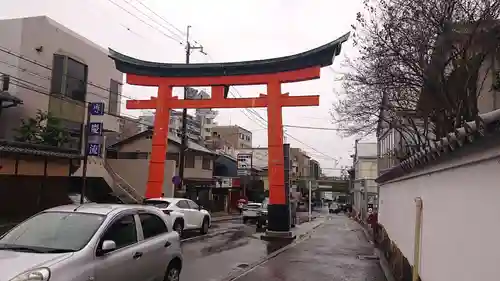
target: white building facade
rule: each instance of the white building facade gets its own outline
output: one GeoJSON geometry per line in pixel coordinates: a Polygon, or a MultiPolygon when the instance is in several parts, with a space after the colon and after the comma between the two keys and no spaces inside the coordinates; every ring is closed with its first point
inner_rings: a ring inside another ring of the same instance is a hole
{"type": "Polygon", "coordinates": [[[378,176],[378,171],[377,164],[378,160],[377,155],[377,143],[364,143],[356,142],[355,147],[355,152],[353,161],[354,175],[354,180],[351,186],[351,194],[353,201],[353,208],[357,213],[361,214],[361,218],[365,218],[368,207],[376,208],[377,196],[377,184],[375,180],[378,176]]]}
{"type": "MultiPolygon", "coordinates": [[[[384,235],[402,254],[408,264],[417,268],[421,280],[426,281],[452,280],[459,281],[476,280],[478,275],[483,280],[496,280],[500,274],[498,262],[500,227],[497,222],[500,215],[500,206],[498,202],[500,191],[498,184],[500,177],[498,171],[500,160],[499,129],[500,109],[487,115],[493,116],[480,132],[471,121],[472,132],[461,131],[458,137],[452,132],[453,138],[438,144],[433,150],[421,151],[399,165],[387,171],[377,180],[380,184],[380,197],[379,222],[385,231],[384,235]]],[[[389,253],[384,254],[392,258],[391,264],[400,263],[400,255],[389,253]]]]}
{"type": "Polygon", "coordinates": [[[108,51],[47,17],[46,16],[0,20],[0,49],[0,71],[2,76],[9,76],[10,83],[8,89],[9,93],[23,100],[22,105],[4,111],[0,120],[0,138],[7,139],[13,139],[16,134],[14,129],[19,127],[21,120],[35,117],[38,110],[50,113],[61,120],[62,124],[71,134],[72,138],[67,146],[77,149],[81,147],[82,128],[86,121],[86,102],[104,102],[106,115],[102,116],[92,116],[92,122],[103,122],[105,130],[118,132],[119,128],[118,117],[120,113],[121,91],[123,77],[122,73],[116,70],[114,63],[108,56],[108,51]]]}
{"type": "MultiPolygon", "coordinates": [[[[212,128],[218,124],[214,121],[217,116],[218,112],[210,109],[197,109],[194,116],[190,114],[187,115],[186,134],[190,140],[198,143],[202,143],[212,135],[212,128]]],[[[182,134],[182,111],[171,110],[169,124],[169,133],[179,138],[182,134]]],[[[139,119],[141,131],[146,131],[154,125],[154,114],[150,113],[139,116],[139,119]]],[[[188,88],[188,99],[209,99],[210,95],[204,91],[198,91],[192,88],[188,88]]]]}

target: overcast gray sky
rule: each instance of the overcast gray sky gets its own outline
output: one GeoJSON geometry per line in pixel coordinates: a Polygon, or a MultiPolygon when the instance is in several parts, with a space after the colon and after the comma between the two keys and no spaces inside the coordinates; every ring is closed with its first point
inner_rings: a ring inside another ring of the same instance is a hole
{"type": "MultiPolygon", "coordinates": [[[[261,59],[293,54],[313,48],[333,40],[351,30],[350,25],[354,23],[356,14],[362,8],[361,0],[206,0],[34,0],[3,0],[0,12],[0,18],[7,18],[46,15],[104,47],[111,47],[119,51],[141,59],[168,62],[184,62],[184,49],[180,43],[187,25],[191,25],[192,38],[204,46],[208,56],[198,53],[192,54],[192,62],[217,62],[261,59]],[[176,30],[142,6],[140,1],[181,31],[176,30]],[[148,14],[153,20],[143,15],[140,11],[148,14]]],[[[340,83],[334,80],[342,70],[340,65],[344,57],[353,53],[350,41],[344,45],[341,56],[335,60],[333,67],[323,69],[319,80],[283,85],[283,91],[295,95],[317,94],[321,95],[319,107],[297,108],[284,108],[284,124],[334,128],[330,121],[329,110],[335,98],[334,89],[340,89],[340,83]]],[[[294,138],[286,137],[292,146],[302,148],[319,161],[327,174],[337,174],[332,157],[341,161],[336,168],[353,163],[349,157],[353,150],[353,139],[342,139],[333,131],[324,131],[289,128],[285,131],[294,138]]],[[[249,119],[240,109],[225,109],[219,111],[218,124],[237,124],[253,132],[255,146],[267,146],[267,133],[258,117],[249,114],[249,119]]],[[[156,93],[149,88],[128,86],[124,88],[124,95],[139,98],[148,98],[156,93]]],[[[235,87],[242,96],[249,97],[266,92],[263,86],[235,87]]],[[[127,111],[122,104],[124,114],[138,116],[139,112],[127,111]]],[[[255,109],[261,116],[267,119],[265,109],[255,109]]]]}

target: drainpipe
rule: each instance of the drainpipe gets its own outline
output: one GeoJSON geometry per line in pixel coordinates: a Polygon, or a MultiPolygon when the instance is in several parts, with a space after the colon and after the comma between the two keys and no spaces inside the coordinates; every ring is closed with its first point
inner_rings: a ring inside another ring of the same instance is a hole
{"type": "Polygon", "coordinates": [[[416,199],[415,197],[416,209],[415,234],[414,239],[414,259],[413,257],[414,263],[412,273],[412,281],[418,281],[419,277],[420,259],[421,237],[422,218],[423,208],[423,202],[421,198],[417,197],[416,199]]]}

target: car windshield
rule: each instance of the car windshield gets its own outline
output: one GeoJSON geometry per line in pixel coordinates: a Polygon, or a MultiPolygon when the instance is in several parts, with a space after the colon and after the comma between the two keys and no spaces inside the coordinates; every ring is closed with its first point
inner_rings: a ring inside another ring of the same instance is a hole
{"type": "Polygon", "coordinates": [[[43,212],[23,222],[14,228],[0,239],[0,249],[47,253],[64,252],[71,252],[80,250],[87,244],[99,228],[105,219],[105,216],[94,214],[71,212],[43,212]]]}
{"type": "Polygon", "coordinates": [[[161,200],[145,200],[144,203],[146,205],[154,206],[158,208],[167,208],[170,204],[170,202],[161,200]]]}

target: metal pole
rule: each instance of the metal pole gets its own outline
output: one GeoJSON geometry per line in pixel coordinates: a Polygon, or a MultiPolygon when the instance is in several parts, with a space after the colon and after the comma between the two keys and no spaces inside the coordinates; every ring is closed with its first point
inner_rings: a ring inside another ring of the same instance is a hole
{"type": "Polygon", "coordinates": [[[414,241],[414,255],[413,259],[414,261],[414,265],[412,271],[412,281],[419,281],[420,259],[421,236],[422,219],[423,205],[423,203],[422,198],[418,197],[416,199],[415,197],[416,209],[415,234],[414,241]]]}
{"type": "Polygon", "coordinates": [[[90,127],[89,128],[91,114],[90,116],[90,103],[88,103],[87,106],[87,113],[86,124],[84,124],[84,128],[82,133],[84,134],[83,148],[84,154],[82,170],[82,183],[80,195],[80,204],[84,204],[84,199],[87,180],[87,176],[88,154],[88,139],[90,127]]]}
{"type": "MultiPolygon", "coordinates": [[[[179,156],[179,168],[180,188],[182,188],[184,181],[185,155],[187,148],[187,132],[186,134],[187,128],[187,108],[183,108],[182,113],[182,119],[181,140],[181,144],[179,156]]],[[[185,56],[186,64],[189,64],[190,62],[191,45],[189,41],[189,33],[191,26],[187,25],[186,42],[186,51],[185,56]]],[[[188,87],[184,87],[184,99],[188,98],[187,97],[187,93],[188,87]]]]}
{"type": "Polygon", "coordinates": [[[308,181],[309,193],[308,200],[309,200],[308,217],[309,221],[313,220],[312,219],[312,206],[311,202],[312,190],[312,181],[310,180],[308,181]]]}

